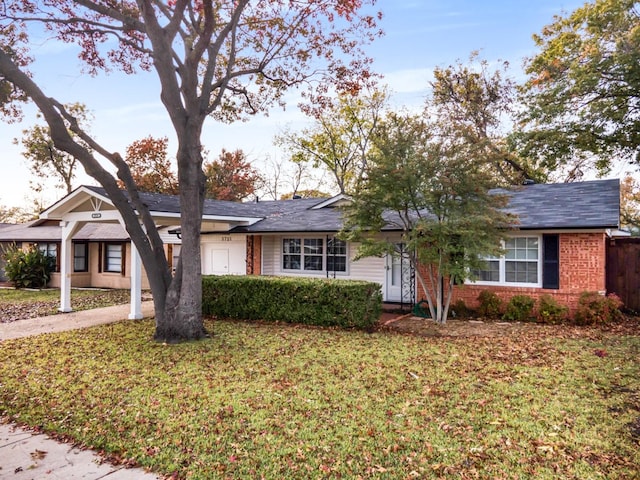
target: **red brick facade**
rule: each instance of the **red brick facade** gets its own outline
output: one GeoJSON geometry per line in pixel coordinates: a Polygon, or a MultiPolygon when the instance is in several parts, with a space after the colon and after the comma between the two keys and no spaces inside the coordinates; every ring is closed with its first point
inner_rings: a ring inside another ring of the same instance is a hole
{"type": "MultiPolygon", "coordinates": [[[[560,289],[552,289],[483,285],[465,285],[455,286],[451,303],[461,299],[471,308],[478,307],[477,296],[483,290],[488,290],[496,293],[506,303],[512,296],[520,294],[537,299],[544,294],[552,295],[560,303],[568,306],[572,312],[575,311],[580,294],[585,291],[595,291],[604,293],[606,276],[605,268],[606,260],[606,234],[602,233],[563,233],[559,235],[559,273],[560,289]]],[[[418,284],[418,300],[422,295],[422,290],[418,284]]]]}
{"type": "Polygon", "coordinates": [[[262,236],[251,235],[246,238],[246,275],[261,275],[262,240],[262,236]]]}

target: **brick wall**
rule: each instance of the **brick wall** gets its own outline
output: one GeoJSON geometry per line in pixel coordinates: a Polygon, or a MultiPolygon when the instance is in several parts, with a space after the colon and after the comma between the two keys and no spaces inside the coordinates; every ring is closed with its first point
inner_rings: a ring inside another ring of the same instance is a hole
{"type": "MultiPolygon", "coordinates": [[[[552,289],[481,285],[462,285],[454,287],[452,302],[462,299],[468,307],[474,308],[478,307],[477,296],[483,290],[493,291],[506,303],[513,295],[527,295],[535,299],[544,294],[548,294],[554,297],[560,303],[568,306],[572,312],[575,311],[580,294],[585,291],[605,292],[606,237],[604,233],[565,233],[559,235],[559,273],[560,289],[552,289]]],[[[418,300],[422,297],[423,291],[418,284],[418,300]]]]}
{"type": "Polygon", "coordinates": [[[261,275],[262,240],[262,236],[248,235],[246,240],[246,258],[247,260],[246,275],[261,275]]]}

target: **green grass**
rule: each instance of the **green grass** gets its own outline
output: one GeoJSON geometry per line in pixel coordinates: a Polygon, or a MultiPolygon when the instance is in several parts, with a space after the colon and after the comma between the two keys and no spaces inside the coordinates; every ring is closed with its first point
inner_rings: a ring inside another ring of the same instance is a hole
{"type": "Polygon", "coordinates": [[[120,323],[95,328],[0,343],[0,416],[70,438],[124,461],[132,461],[160,473],[190,479],[243,478],[379,478],[383,479],[440,478],[632,479],[640,476],[640,451],[633,427],[640,416],[640,337],[602,333],[566,338],[536,333],[517,337],[448,339],[252,323],[218,321],[206,325],[216,333],[210,340],[169,346],[152,342],[153,323],[145,321],[120,323]]]}

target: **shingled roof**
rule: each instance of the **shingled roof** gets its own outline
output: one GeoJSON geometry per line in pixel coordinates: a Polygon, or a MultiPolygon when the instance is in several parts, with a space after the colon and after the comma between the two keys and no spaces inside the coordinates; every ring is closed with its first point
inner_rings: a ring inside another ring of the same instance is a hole
{"type": "MultiPolygon", "coordinates": [[[[519,221],[517,228],[524,230],[538,229],[543,230],[562,229],[619,228],[620,191],[618,179],[570,183],[525,185],[509,191],[499,190],[511,198],[507,209],[510,213],[518,215],[519,221]]],[[[247,227],[237,227],[234,231],[256,233],[319,232],[338,232],[343,225],[339,209],[329,208],[314,209],[310,208],[303,210],[299,208],[283,208],[283,212],[273,215],[268,215],[262,220],[247,227]]],[[[302,200],[293,200],[291,206],[302,200]]],[[[301,203],[296,207],[302,207],[306,205],[301,203]]],[[[386,230],[394,230],[390,225],[386,230]]]]}
{"type": "Polygon", "coordinates": [[[513,192],[508,192],[510,199],[508,208],[509,212],[519,216],[519,229],[568,229],[591,228],[619,228],[620,212],[620,184],[618,179],[609,179],[570,183],[524,185],[513,192]]]}
{"type": "MultiPolygon", "coordinates": [[[[524,230],[549,230],[568,229],[619,228],[620,186],[618,179],[569,183],[524,185],[513,190],[499,190],[510,197],[508,211],[519,216],[518,228],[524,230]]],[[[236,202],[206,199],[203,213],[210,218],[225,217],[246,218],[250,224],[233,228],[230,233],[273,233],[336,232],[342,229],[343,223],[340,209],[335,207],[325,198],[270,201],[236,202]]],[[[152,212],[180,214],[179,196],[148,193],[140,193],[141,198],[152,212]]],[[[79,232],[74,239],[108,239],[120,236],[119,232],[105,230],[101,227],[88,225],[79,232]],[[90,228],[98,229],[89,233],[90,228]]],[[[107,196],[104,188],[91,186],[87,188],[102,196],[107,196]]],[[[7,236],[9,229],[1,229],[0,239],[7,236]]],[[[110,228],[125,232],[117,224],[110,228]]],[[[395,229],[390,225],[387,230],[395,229]]]]}

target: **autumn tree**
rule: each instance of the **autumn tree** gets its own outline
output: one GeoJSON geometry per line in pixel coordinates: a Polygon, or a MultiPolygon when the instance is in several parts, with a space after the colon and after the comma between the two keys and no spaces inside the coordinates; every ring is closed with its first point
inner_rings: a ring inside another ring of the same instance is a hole
{"type": "Polygon", "coordinates": [[[482,257],[500,254],[500,244],[505,228],[514,220],[501,210],[505,205],[506,196],[490,193],[490,188],[495,185],[494,176],[470,155],[470,148],[463,135],[453,138],[449,133],[442,135],[442,126],[418,116],[390,114],[374,136],[367,174],[360,187],[354,194],[352,204],[346,208],[345,226],[341,235],[352,241],[360,242],[357,256],[402,255],[410,262],[428,303],[431,318],[442,323],[446,322],[454,284],[472,276],[474,271],[483,267],[482,257]],[[401,241],[381,232],[388,229],[401,231],[401,241]]]}
{"type": "MultiPolygon", "coordinates": [[[[24,149],[22,154],[36,180],[30,182],[33,190],[38,193],[43,191],[52,179],[58,182],[55,186],[69,193],[74,189],[73,182],[79,164],[77,159],[68,153],[56,147],[52,138],[49,127],[45,125],[36,125],[23,131],[23,136],[21,140],[14,139],[15,144],[21,143],[24,149]]],[[[76,119],[81,128],[87,129],[91,119],[91,115],[83,104],[76,103],[64,106],[66,110],[76,119]]],[[[66,122],[71,136],[86,149],[90,151],[90,147],[86,143],[70,130],[69,122],[66,122]]]]}
{"type": "Polygon", "coordinates": [[[212,117],[220,121],[233,121],[283,103],[285,90],[302,83],[319,86],[315,98],[321,98],[329,84],[339,90],[357,90],[369,77],[369,62],[360,49],[361,44],[372,40],[377,35],[376,18],[362,11],[375,0],[304,0],[297,2],[264,0],[176,1],[144,0],[114,2],[101,0],[31,2],[25,0],[5,3],[0,13],[0,88],[3,114],[15,115],[16,101],[27,97],[38,107],[49,127],[55,146],[76,158],[90,175],[102,185],[122,217],[123,222],[142,259],[152,291],[156,318],[155,339],[172,342],[206,336],[202,318],[200,231],[205,189],[201,136],[205,119],[212,117]],[[128,166],[118,153],[111,151],[87,133],[63,103],[45,94],[42,87],[46,82],[28,73],[30,28],[39,22],[60,41],[78,43],[85,73],[96,74],[114,67],[132,74],[139,69],[155,71],[160,84],[159,97],[173,126],[177,140],[176,158],[180,191],[182,248],[175,275],[171,275],[161,240],[147,206],[142,202],[128,166]],[[117,180],[99,161],[100,156],[115,166],[126,191],[120,190],[117,180]],[[81,141],[70,134],[68,124],[81,141]]]}
{"type": "Polygon", "coordinates": [[[621,182],[621,198],[620,207],[621,223],[622,227],[630,230],[634,235],[638,235],[640,232],[640,182],[630,175],[626,175],[621,182]]]}
{"type": "Polygon", "coordinates": [[[536,156],[553,170],[564,165],[571,165],[576,160],[604,173],[608,171],[613,160],[620,159],[640,163],[640,32],[640,14],[637,0],[596,0],[585,4],[567,16],[556,16],[553,22],[533,37],[540,53],[527,60],[525,68],[529,77],[523,89],[524,113],[522,120],[525,126],[521,142],[526,155],[536,156]]]}
{"type": "Polygon", "coordinates": [[[285,200],[297,198],[302,198],[306,199],[315,198],[327,198],[332,196],[324,191],[316,189],[301,189],[294,192],[287,193],[280,196],[280,200],[285,200]]]}
{"type": "Polygon", "coordinates": [[[291,198],[295,195],[300,195],[300,192],[310,191],[330,191],[330,187],[325,180],[325,172],[320,172],[307,162],[294,162],[284,159],[278,160],[267,160],[261,176],[259,194],[274,200],[291,198]]]}
{"type": "Polygon", "coordinates": [[[508,75],[508,63],[504,62],[497,68],[492,70],[487,61],[480,59],[475,51],[470,57],[467,65],[460,62],[444,67],[437,67],[434,71],[434,80],[430,82],[431,93],[425,107],[427,116],[435,116],[441,119],[440,125],[446,125],[449,132],[455,137],[464,139],[474,149],[470,153],[503,183],[509,185],[519,185],[527,178],[540,180],[544,179],[544,173],[538,169],[524,157],[520,156],[511,143],[509,136],[514,126],[515,108],[515,83],[508,75]]]}
{"type": "MultiPolygon", "coordinates": [[[[149,136],[141,140],[135,141],[127,147],[125,161],[130,170],[132,178],[139,191],[174,195],[178,193],[178,182],[168,155],[168,137],[157,138],[149,136]]],[[[120,179],[118,183],[121,188],[125,188],[124,182],[120,179]]]]}
{"type": "Polygon", "coordinates": [[[285,147],[292,161],[298,163],[310,162],[314,167],[323,167],[330,173],[340,193],[348,193],[354,190],[366,171],[367,165],[366,159],[370,143],[370,138],[382,115],[389,97],[385,90],[374,90],[356,95],[351,92],[344,92],[335,99],[317,108],[309,106],[306,111],[313,119],[313,125],[298,132],[289,131],[282,134],[277,138],[277,143],[285,147]]]}
{"type": "Polygon", "coordinates": [[[204,163],[204,174],[206,178],[206,188],[205,197],[223,200],[236,201],[240,201],[254,194],[260,183],[261,178],[257,170],[253,168],[247,159],[243,151],[239,149],[232,152],[223,149],[217,160],[204,163]]]}

